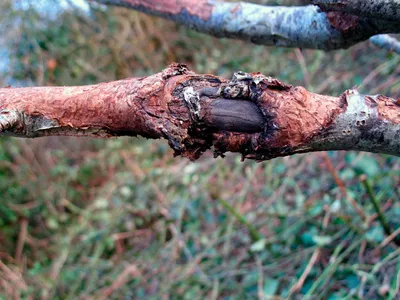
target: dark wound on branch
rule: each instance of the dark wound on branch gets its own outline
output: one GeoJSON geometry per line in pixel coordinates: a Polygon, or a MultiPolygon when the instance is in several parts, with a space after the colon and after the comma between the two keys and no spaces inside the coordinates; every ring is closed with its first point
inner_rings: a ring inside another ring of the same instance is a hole
{"type": "Polygon", "coordinates": [[[244,100],[234,100],[219,98],[213,101],[204,109],[204,113],[202,119],[205,125],[220,131],[242,132],[249,133],[262,132],[266,123],[266,119],[258,106],[252,102],[244,100]]]}
{"type": "MultiPolygon", "coordinates": [[[[207,86],[197,89],[198,83],[191,82],[190,85],[182,84],[186,87],[182,89],[183,98],[195,127],[202,131],[213,132],[224,131],[246,133],[264,132],[266,129],[267,120],[260,108],[256,105],[257,102],[254,96],[258,94],[253,88],[253,95],[250,94],[250,85],[254,86],[252,75],[240,71],[233,74],[232,79],[228,82],[220,82],[216,83],[211,81],[212,86],[207,86]]],[[[202,85],[211,83],[208,81],[200,81],[202,85]]]]}

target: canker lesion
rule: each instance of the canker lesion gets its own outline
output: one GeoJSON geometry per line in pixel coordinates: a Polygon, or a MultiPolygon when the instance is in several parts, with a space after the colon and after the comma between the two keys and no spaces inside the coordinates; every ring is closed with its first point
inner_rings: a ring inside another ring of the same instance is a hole
{"type": "Polygon", "coordinates": [[[205,127],[209,130],[214,131],[224,131],[246,133],[264,132],[267,121],[260,108],[251,100],[250,93],[250,88],[253,78],[250,74],[243,72],[235,72],[230,82],[222,82],[216,86],[207,86],[199,88],[195,91],[194,84],[183,89],[183,98],[188,109],[192,120],[197,127],[205,127]]]}
{"type": "Polygon", "coordinates": [[[217,98],[209,104],[207,108],[203,112],[202,119],[204,124],[219,131],[224,131],[248,133],[264,132],[267,121],[260,109],[255,103],[248,101],[233,100],[222,98],[217,98]]]}

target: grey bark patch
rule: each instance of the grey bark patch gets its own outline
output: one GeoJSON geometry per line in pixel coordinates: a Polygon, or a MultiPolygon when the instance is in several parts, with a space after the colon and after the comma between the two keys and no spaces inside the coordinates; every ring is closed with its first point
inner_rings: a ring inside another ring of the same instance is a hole
{"type": "Polygon", "coordinates": [[[183,91],[184,100],[189,110],[190,114],[193,119],[193,120],[198,121],[200,118],[200,109],[201,111],[200,99],[199,94],[192,88],[194,87],[186,87],[183,91]]]}

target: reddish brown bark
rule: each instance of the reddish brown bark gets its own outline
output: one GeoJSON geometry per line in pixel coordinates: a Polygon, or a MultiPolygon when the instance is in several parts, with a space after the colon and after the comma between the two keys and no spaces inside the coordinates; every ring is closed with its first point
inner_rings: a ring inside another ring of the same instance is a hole
{"type": "MultiPolygon", "coordinates": [[[[161,73],[142,78],[134,78],[88,86],[64,87],[43,87],[11,89],[0,89],[0,114],[4,115],[9,110],[18,110],[28,116],[54,121],[58,124],[52,130],[66,128],[79,130],[83,135],[86,130],[97,129],[100,136],[125,135],[140,135],[151,138],[160,138],[160,126],[164,124],[159,119],[167,115],[169,99],[168,94],[169,83],[174,80],[167,80],[172,76],[179,74],[181,67],[176,65],[161,73]]],[[[44,128],[38,135],[53,134],[44,128]]],[[[71,130],[65,132],[75,135],[75,131],[71,130]]],[[[175,81],[180,76],[174,76],[175,81]]],[[[21,127],[25,124],[17,124],[21,127]]]]}
{"type": "Polygon", "coordinates": [[[327,12],[327,17],[331,25],[335,28],[341,32],[345,34],[351,32],[355,27],[356,29],[358,24],[360,17],[346,13],[334,11],[331,11],[327,12]]]}
{"type": "Polygon", "coordinates": [[[142,78],[133,78],[90,86],[70,87],[0,88],[0,128],[3,134],[25,137],[36,137],[48,135],[87,135],[101,137],[128,135],[134,136],[139,135],[149,138],[166,138],[176,153],[194,160],[213,146],[217,156],[229,151],[242,153],[243,157],[261,160],[295,153],[322,150],[349,149],[388,153],[399,155],[400,109],[395,100],[384,96],[364,96],[353,90],[346,91],[341,97],[331,97],[312,93],[301,87],[294,87],[258,73],[241,74],[230,81],[213,75],[200,75],[190,71],[183,65],[173,64],[160,73],[142,78]]]}
{"type": "Polygon", "coordinates": [[[373,104],[371,105],[378,105],[378,110],[379,114],[383,120],[396,124],[400,124],[400,99],[394,102],[392,98],[391,98],[380,95],[378,95],[374,97],[369,99],[373,104]],[[373,99],[376,98],[376,100],[373,99]]]}

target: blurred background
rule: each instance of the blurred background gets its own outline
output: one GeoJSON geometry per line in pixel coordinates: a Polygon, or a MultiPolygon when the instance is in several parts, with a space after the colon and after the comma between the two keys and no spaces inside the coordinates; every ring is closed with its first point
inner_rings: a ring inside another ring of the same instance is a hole
{"type": "MultiPolygon", "coordinates": [[[[140,138],[116,138],[105,140],[85,138],[55,137],[31,140],[1,137],[0,142],[0,299],[286,299],[399,299],[400,273],[400,249],[393,238],[400,230],[400,158],[387,155],[352,152],[309,153],[258,163],[251,161],[240,162],[240,156],[231,154],[224,159],[213,159],[212,153],[207,153],[195,163],[173,155],[165,141],[151,141],[140,138]],[[388,237],[384,230],[385,220],[393,235],[388,237]],[[379,218],[374,203],[381,208],[384,218],[379,218]]],[[[235,71],[258,71],[294,85],[302,85],[314,92],[337,96],[356,85],[365,93],[400,97],[400,56],[375,47],[369,42],[360,43],[350,49],[326,53],[321,51],[264,47],[236,40],[218,39],[192,31],[171,22],[126,9],[102,6],[83,1],[27,0],[2,0],[0,4],[0,86],[84,85],[134,76],[146,76],[160,71],[172,62],[186,63],[197,73],[210,73],[230,78],[235,71]]],[[[269,5],[300,4],[301,1],[252,1],[269,5]]]]}

